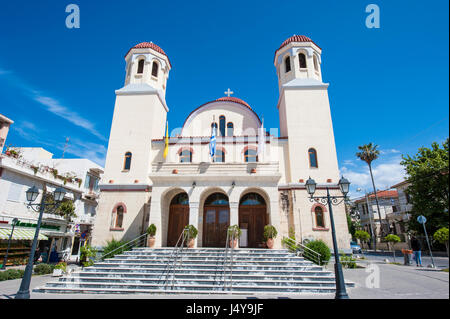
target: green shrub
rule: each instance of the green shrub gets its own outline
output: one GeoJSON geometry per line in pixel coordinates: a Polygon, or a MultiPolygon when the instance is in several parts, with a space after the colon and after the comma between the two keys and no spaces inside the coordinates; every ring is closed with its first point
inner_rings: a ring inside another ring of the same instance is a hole
{"type": "Polygon", "coordinates": [[[8,269],[8,270],[1,272],[0,273],[0,281],[10,280],[14,279],[18,279],[22,278],[24,274],[24,270],[18,269],[8,269]]]}
{"type": "Polygon", "coordinates": [[[197,237],[198,231],[195,226],[191,225],[189,225],[184,228],[187,229],[187,240],[194,239],[197,237]]]}
{"type": "Polygon", "coordinates": [[[288,240],[293,238],[289,238],[283,237],[282,241],[281,241],[284,246],[290,251],[295,253],[296,252],[298,247],[290,240],[288,240]]]}
{"type": "MultiPolygon", "coordinates": [[[[305,246],[314,251],[320,254],[321,263],[324,264],[328,263],[331,257],[331,252],[329,247],[321,240],[313,240],[306,244],[305,246]]],[[[305,258],[309,259],[307,254],[305,258]]],[[[315,260],[310,260],[313,261],[315,260]]]]}
{"type": "Polygon", "coordinates": [[[346,268],[352,268],[350,269],[357,268],[356,261],[357,260],[352,257],[353,256],[347,255],[340,254],[340,261],[342,265],[346,268]]]}
{"type": "Polygon", "coordinates": [[[119,241],[112,239],[112,240],[107,242],[107,244],[104,248],[102,254],[104,256],[106,256],[106,258],[111,258],[115,256],[116,255],[122,254],[126,249],[127,247],[125,246],[119,249],[118,248],[123,245],[127,242],[119,241]]]}
{"type": "Polygon", "coordinates": [[[37,275],[43,275],[48,274],[53,272],[54,266],[49,264],[41,263],[43,264],[36,265],[34,268],[34,273],[37,275]]]}
{"type": "Polygon", "coordinates": [[[84,267],[88,267],[93,265],[94,263],[93,259],[94,259],[97,253],[97,250],[89,245],[85,245],[87,246],[82,246],[80,250],[80,260],[84,267]]]}
{"type": "Polygon", "coordinates": [[[154,224],[151,224],[147,229],[147,231],[146,231],[148,235],[153,236],[155,236],[157,228],[156,227],[154,224]]]}
{"type": "Polygon", "coordinates": [[[240,238],[242,232],[238,226],[239,225],[228,226],[228,236],[231,238],[233,235],[236,239],[239,238],[240,238]]]}
{"type": "Polygon", "coordinates": [[[55,267],[54,265],[54,269],[61,269],[65,274],[67,267],[67,263],[65,262],[59,262],[58,265],[57,263],[55,267]]]}
{"type": "Polygon", "coordinates": [[[275,227],[271,225],[266,225],[264,228],[264,238],[266,242],[270,237],[271,239],[276,238],[277,234],[277,231],[275,227]]]}

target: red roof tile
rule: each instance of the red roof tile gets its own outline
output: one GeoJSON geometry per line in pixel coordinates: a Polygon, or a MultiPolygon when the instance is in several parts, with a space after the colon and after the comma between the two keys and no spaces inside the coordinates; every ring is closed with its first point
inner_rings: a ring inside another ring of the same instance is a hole
{"type": "Polygon", "coordinates": [[[133,49],[145,48],[149,48],[164,55],[168,58],[170,65],[170,61],[167,55],[164,51],[163,49],[162,49],[157,45],[152,42],[144,42],[140,43],[131,48],[130,49],[125,56],[127,56],[129,52],[133,49]]]}
{"type": "Polygon", "coordinates": [[[224,97],[214,100],[217,101],[225,101],[237,103],[241,104],[249,108],[250,109],[252,109],[249,104],[244,101],[241,99],[234,97],[230,97],[226,96],[228,97],[224,97]]]}

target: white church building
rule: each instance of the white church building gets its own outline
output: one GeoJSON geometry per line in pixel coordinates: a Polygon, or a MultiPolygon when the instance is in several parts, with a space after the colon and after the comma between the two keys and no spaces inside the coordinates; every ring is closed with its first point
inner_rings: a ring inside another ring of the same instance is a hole
{"type": "MultiPolygon", "coordinates": [[[[93,232],[92,245],[102,248],[110,239],[131,240],[144,233],[150,223],[157,225],[156,247],[173,247],[186,224],[194,225],[198,230],[195,247],[225,247],[226,230],[229,225],[237,225],[244,231],[239,247],[264,248],[263,230],[265,225],[272,225],[279,231],[273,248],[282,248],[281,239],[294,233],[297,241],[322,239],[332,248],[331,228],[328,207],[310,200],[305,187],[306,180],[311,176],[317,183],[316,195],[325,195],[328,186],[332,195],[342,195],[337,184],[340,178],[328,94],[328,84],[322,81],[321,48],[308,37],[296,35],[289,38],[275,51],[274,64],[278,78],[279,94],[278,104],[273,106],[273,116],[279,115],[279,129],[261,130],[263,123],[257,113],[258,106],[251,106],[228,90],[226,96],[207,102],[193,110],[185,120],[180,134],[168,139],[168,154],[164,158],[166,126],[169,110],[165,98],[171,64],[169,58],[161,48],[152,42],[143,42],[131,48],[125,56],[126,72],[124,87],[116,91],[116,100],[102,184],[99,185],[101,193],[93,232]],[[213,158],[209,155],[212,130],[216,129],[216,152],[213,158]]],[[[349,249],[350,241],[344,204],[333,206],[333,212],[339,249],[349,249]]],[[[170,111],[179,112],[175,104],[170,111]]]]}

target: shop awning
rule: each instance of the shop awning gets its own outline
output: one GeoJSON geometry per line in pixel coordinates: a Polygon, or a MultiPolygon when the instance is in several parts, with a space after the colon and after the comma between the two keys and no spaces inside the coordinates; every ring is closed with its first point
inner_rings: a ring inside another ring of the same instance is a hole
{"type": "MultiPolygon", "coordinates": [[[[35,229],[34,229],[15,228],[13,233],[12,240],[33,240],[35,235],[35,229]]],[[[11,232],[11,228],[0,228],[0,240],[8,240],[11,232]]],[[[48,240],[48,237],[43,234],[40,231],[38,238],[38,240],[48,240]]]]}

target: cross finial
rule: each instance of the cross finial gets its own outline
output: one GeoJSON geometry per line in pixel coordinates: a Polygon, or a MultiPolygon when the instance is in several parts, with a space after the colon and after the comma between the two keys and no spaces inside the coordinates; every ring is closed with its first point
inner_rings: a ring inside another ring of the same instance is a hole
{"type": "Polygon", "coordinates": [[[224,92],[229,98],[231,94],[234,94],[234,92],[229,89],[231,88],[228,88],[228,90],[224,92]]]}

